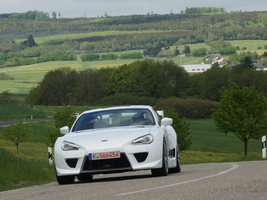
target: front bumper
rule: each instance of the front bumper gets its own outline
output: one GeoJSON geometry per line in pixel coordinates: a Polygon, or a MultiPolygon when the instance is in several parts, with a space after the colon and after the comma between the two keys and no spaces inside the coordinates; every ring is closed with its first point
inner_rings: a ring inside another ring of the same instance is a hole
{"type": "Polygon", "coordinates": [[[160,145],[155,142],[151,144],[141,145],[133,145],[125,146],[121,148],[97,149],[90,150],[83,149],[75,151],[64,151],[55,148],[55,162],[57,175],[60,176],[77,175],[85,173],[88,174],[100,174],[121,172],[159,168],[162,166],[162,148],[159,148],[160,145]],[[88,159],[88,154],[96,152],[108,152],[111,151],[120,151],[121,156],[120,158],[97,160],[92,160],[94,161],[88,159]]]}

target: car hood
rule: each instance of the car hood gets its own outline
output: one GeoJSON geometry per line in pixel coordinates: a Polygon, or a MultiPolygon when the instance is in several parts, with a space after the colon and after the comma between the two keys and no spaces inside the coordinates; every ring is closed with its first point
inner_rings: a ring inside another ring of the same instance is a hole
{"type": "Polygon", "coordinates": [[[90,148],[90,149],[107,148],[117,148],[121,147],[126,144],[133,141],[135,139],[144,135],[151,133],[151,131],[152,127],[138,126],[134,127],[131,127],[102,129],[86,130],[66,134],[64,140],[81,146],[87,149],[90,148]]]}

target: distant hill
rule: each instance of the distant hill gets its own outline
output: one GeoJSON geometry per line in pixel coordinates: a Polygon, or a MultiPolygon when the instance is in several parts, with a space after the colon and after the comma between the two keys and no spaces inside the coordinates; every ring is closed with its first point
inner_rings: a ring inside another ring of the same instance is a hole
{"type": "Polygon", "coordinates": [[[31,34],[35,37],[56,35],[61,34],[99,32],[114,30],[115,31],[141,31],[145,30],[158,31],[160,30],[165,32],[174,31],[173,35],[177,35],[176,40],[180,38],[187,39],[197,42],[207,39],[211,40],[223,37],[226,40],[238,39],[238,34],[242,34],[246,39],[267,39],[266,27],[267,23],[267,12],[232,12],[230,13],[222,12],[217,13],[201,14],[172,14],[160,15],[156,14],[138,15],[111,17],[110,16],[94,18],[49,18],[46,13],[31,13],[26,15],[26,16],[18,14],[4,14],[0,15],[0,41],[7,41],[24,38],[31,34]]]}
{"type": "Polygon", "coordinates": [[[205,54],[221,54],[228,55],[236,52],[236,47],[224,41],[247,40],[267,40],[267,34],[266,30],[267,24],[267,12],[234,12],[228,13],[221,9],[211,9],[195,8],[186,10],[184,13],[178,14],[173,13],[161,15],[155,14],[122,16],[112,17],[108,16],[93,18],[58,18],[54,15],[51,19],[47,13],[36,11],[30,11],[26,13],[19,13],[3,15],[0,19],[0,67],[5,67],[27,65],[51,61],[72,61],[77,60],[86,61],[111,59],[116,60],[119,56],[114,53],[127,51],[128,55],[120,55],[120,58],[126,59],[148,57],[174,57],[180,54],[185,53],[188,55],[205,56],[205,54]],[[211,51],[202,48],[191,52],[183,52],[186,47],[190,44],[199,44],[204,43],[210,47],[211,51]],[[92,54],[107,54],[105,55],[94,55],[92,54]]]}

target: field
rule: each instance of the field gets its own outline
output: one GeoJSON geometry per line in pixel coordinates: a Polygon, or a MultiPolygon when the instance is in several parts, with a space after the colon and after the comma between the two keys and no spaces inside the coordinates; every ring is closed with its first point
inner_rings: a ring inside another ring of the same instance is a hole
{"type": "MultiPolygon", "coordinates": [[[[71,34],[65,34],[49,36],[41,37],[36,37],[35,40],[36,43],[39,44],[56,41],[68,41],[80,39],[84,39],[89,37],[98,36],[117,35],[124,35],[129,34],[129,35],[133,34],[137,34],[140,32],[138,31],[129,31],[123,30],[125,31],[117,31],[91,32],[87,33],[71,34]]],[[[158,31],[154,30],[142,30],[142,33],[147,33],[162,32],[166,32],[166,30],[163,31],[159,30],[158,31]]],[[[17,42],[21,42],[24,40],[20,39],[19,39],[15,41],[17,42]]]]}
{"type": "MultiPolygon", "coordinates": [[[[0,68],[0,73],[7,73],[9,76],[14,77],[15,80],[9,81],[0,81],[0,92],[8,90],[13,94],[28,94],[29,90],[40,82],[48,71],[54,70],[63,67],[69,67],[78,71],[92,68],[93,69],[107,67],[115,67],[134,62],[134,60],[117,60],[99,61],[81,62],[79,58],[77,61],[60,61],[41,63],[33,65],[13,67],[4,68],[0,68]]],[[[241,50],[244,46],[248,50],[253,52],[255,51],[261,54],[264,52],[263,47],[267,45],[267,41],[253,40],[237,40],[235,41],[230,41],[233,46],[239,46],[241,50]],[[262,49],[258,49],[260,46],[262,49]]],[[[177,65],[184,64],[199,64],[202,62],[202,58],[196,57],[173,57],[171,58],[154,58],[159,60],[170,59],[174,61],[177,65]]],[[[209,49],[209,46],[204,43],[199,44],[190,44],[191,51],[195,49],[205,47],[203,48],[209,49]]],[[[40,42],[44,42],[52,38],[45,37],[43,38],[39,38],[40,42]]],[[[178,47],[181,53],[185,46],[181,45],[178,47]]],[[[74,35],[69,35],[70,38],[74,37],[74,35]]],[[[120,52],[113,52],[116,54],[120,54],[120,52]]]]}
{"type": "Polygon", "coordinates": [[[31,133],[31,137],[29,138],[27,142],[21,143],[19,147],[20,152],[18,156],[16,153],[16,149],[14,144],[4,139],[1,134],[4,130],[4,128],[1,128],[0,133],[0,152],[1,156],[0,165],[1,170],[0,173],[1,178],[0,183],[0,191],[2,191],[17,188],[25,187],[33,185],[41,184],[54,181],[54,167],[48,164],[46,138],[45,134],[48,129],[53,126],[53,122],[42,122],[38,123],[25,124],[24,126],[28,126],[31,133]]]}
{"type": "MultiPolygon", "coordinates": [[[[20,154],[16,156],[16,149],[14,144],[3,138],[2,133],[7,128],[0,128],[0,152],[1,156],[0,165],[1,169],[0,174],[0,191],[46,183],[55,181],[54,166],[48,164],[47,149],[47,144],[48,140],[46,134],[49,129],[54,127],[54,122],[39,122],[37,123],[24,124],[29,128],[31,137],[28,141],[20,144],[20,154]]],[[[261,160],[261,144],[260,140],[250,140],[248,157],[244,158],[242,142],[237,139],[233,134],[225,135],[216,131],[216,127],[211,119],[207,119],[205,120],[188,120],[190,127],[190,131],[193,143],[188,150],[181,152],[181,156],[182,164],[190,164],[210,162],[230,162],[248,160],[261,160]]],[[[25,108],[26,114],[29,112],[29,108],[25,108]]],[[[53,108],[49,107],[49,115],[53,108]]],[[[74,108],[78,111],[82,108],[74,108]]],[[[21,111],[19,117],[23,116],[21,111]]]]}
{"type": "MultiPolygon", "coordinates": [[[[221,152],[233,152],[242,154],[244,151],[244,146],[243,144],[234,134],[230,133],[226,135],[222,133],[219,133],[216,129],[216,127],[212,119],[194,120],[189,120],[188,118],[188,120],[190,124],[190,130],[192,134],[192,140],[194,145],[191,146],[189,150],[199,151],[206,152],[204,151],[221,152]]],[[[257,140],[250,140],[249,146],[248,148],[249,152],[261,152],[261,139],[257,140]]]]}
{"type": "Polygon", "coordinates": [[[257,50],[258,50],[259,47],[263,49],[264,49],[264,46],[267,45],[267,41],[265,40],[233,40],[235,41],[230,41],[231,44],[235,47],[239,47],[241,49],[245,47],[248,50],[252,50],[250,51],[257,50]]]}
{"type": "Polygon", "coordinates": [[[30,119],[31,117],[36,118],[46,118],[49,116],[53,115],[53,111],[51,111],[43,107],[40,109],[37,107],[24,106],[14,105],[0,105],[0,121],[16,120],[25,119],[30,119]]]}

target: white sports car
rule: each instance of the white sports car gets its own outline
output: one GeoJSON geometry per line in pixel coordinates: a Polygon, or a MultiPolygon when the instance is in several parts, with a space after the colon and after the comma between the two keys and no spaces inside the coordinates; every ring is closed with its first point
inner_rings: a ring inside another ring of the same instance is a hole
{"type": "Polygon", "coordinates": [[[74,182],[76,175],[78,180],[83,181],[88,181],[92,180],[94,174],[100,174],[141,170],[151,170],[153,176],[166,176],[170,172],[180,172],[180,158],[177,137],[176,133],[172,126],[173,119],[160,116],[164,112],[156,112],[149,106],[125,106],[123,107],[115,107],[85,111],[78,117],[70,129],[66,126],[61,128],[60,131],[64,136],[58,138],[54,147],[54,153],[56,173],[57,180],[59,184],[69,184],[74,182]]]}

